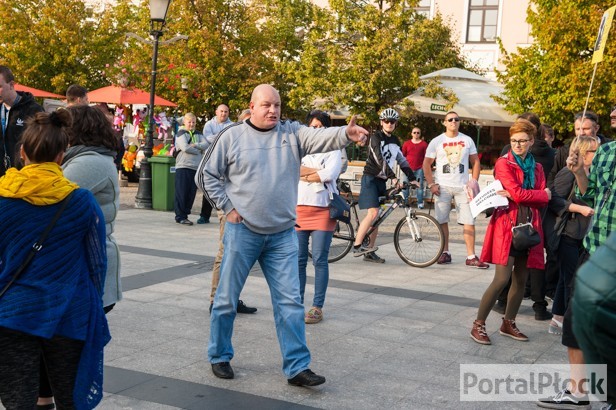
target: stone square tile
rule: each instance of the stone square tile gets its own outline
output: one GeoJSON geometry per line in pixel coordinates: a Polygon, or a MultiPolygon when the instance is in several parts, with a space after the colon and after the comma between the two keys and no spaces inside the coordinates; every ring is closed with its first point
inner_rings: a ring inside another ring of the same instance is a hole
{"type": "Polygon", "coordinates": [[[200,357],[187,358],[174,355],[150,351],[143,351],[136,354],[124,356],[105,362],[110,366],[162,376],[167,376],[170,371],[176,370],[193,364],[201,359],[200,357]]]}

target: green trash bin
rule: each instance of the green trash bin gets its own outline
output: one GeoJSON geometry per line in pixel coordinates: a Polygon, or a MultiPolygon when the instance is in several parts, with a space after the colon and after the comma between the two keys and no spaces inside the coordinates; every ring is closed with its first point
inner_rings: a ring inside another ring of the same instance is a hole
{"type": "Polygon", "coordinates": [[[149,161],[151,165],[152,179],[152,206],[154,210],[170,211],[174,211],[175,179],[175,166],[176,158],[169,156],[152,156],[149,161]]]}

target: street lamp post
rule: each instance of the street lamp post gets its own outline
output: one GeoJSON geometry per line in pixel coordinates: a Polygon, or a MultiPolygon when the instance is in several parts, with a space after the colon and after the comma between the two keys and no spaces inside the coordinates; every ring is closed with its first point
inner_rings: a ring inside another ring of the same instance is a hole
{"type": "Polygon", "coordinates": [[[163,33],[162,29],[165,25],[166,20],[166,16],[171,0],[150,0],[151,24],[151,29],[150,34],[153,38],[153,52],[150,93],[149,116],[149,124],[144,149],[144,158],[141,162],[139,185],[135,201],[135,207],[143,209],[152,209],[152,178],[151,165],[149,161],[153,153],[154,106],[157,68],[157,64],[159,40],[163,33]]]}

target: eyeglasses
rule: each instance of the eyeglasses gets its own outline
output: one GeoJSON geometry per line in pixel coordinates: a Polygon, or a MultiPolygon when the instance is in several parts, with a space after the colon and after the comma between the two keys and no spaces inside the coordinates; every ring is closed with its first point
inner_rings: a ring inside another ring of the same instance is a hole
{"type": "Polygon", "coordinates": [[[523,140],[510,140],[510,144],[513,145],[517,145],[515,144],[521,145],[525,145],[531,140],[525,139],[523,140]]]}
{"type": "Polygon", "coordinates": [[[385,119],[381,121],[385,122],[383,123],[390,124],[396,124],[397,121],[393,119],[385,119]]]}
{"type": "Polygon", "coordinates": [[[452,118],[450,118],[445,121],[449,122],[460,122],[460,118],[456,117],[452,118]]]}
{"type": "Polygon", "coordinates": [[[412,134],[422,134],[419,132],[412,132],[412,134]]]}

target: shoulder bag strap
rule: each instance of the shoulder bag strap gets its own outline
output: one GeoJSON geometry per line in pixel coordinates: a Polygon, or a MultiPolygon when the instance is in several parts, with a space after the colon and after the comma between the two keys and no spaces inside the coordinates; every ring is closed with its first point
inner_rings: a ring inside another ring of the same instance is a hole
{"type": "Polygon", "coordinates": [[[62,201],[59,208],[49,224],[48,225],[39,238],[33,245],[23,261],[11,279],[0,292],[0,297],[2,297],[13,283],[18,279],[34,257],[42,248],[43,243],[61,215],[66,207],[72,194],[71,193],[62,201]]]}
{"type": "Polygon", "coordinates": [[[571,201],[574,196],[575,196],[575,192],[577,185],[577,180],[574,180],[573,183],[571,191],[568,197],[568,201],[571,201]]]}

